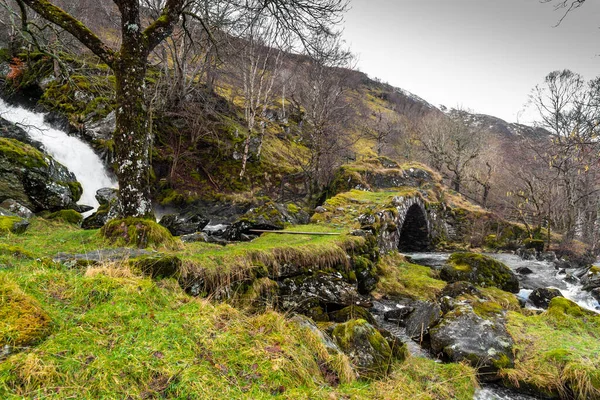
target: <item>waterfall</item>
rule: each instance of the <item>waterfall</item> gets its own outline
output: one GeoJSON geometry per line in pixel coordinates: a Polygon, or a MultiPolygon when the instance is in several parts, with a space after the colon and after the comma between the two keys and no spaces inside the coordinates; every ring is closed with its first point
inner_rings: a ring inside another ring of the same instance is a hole
{"type": "Polygon", "coordinates": [[[99,205],[95,197],[96,190],[105,187],[117,187],[117,182],[109,176],[101,159],[88,144],[78,138],[69,135],[65,132],[52,127],[44,121],[44,114],[9,105],[4,100],[0,99],[0,116],[24,129],[31,138],[42,143],[47,153],[66,167],[75,175],[78,182],[82,185],[83,193],[79,201],[80,204],[92,206],[95,210],[99,205]]]}

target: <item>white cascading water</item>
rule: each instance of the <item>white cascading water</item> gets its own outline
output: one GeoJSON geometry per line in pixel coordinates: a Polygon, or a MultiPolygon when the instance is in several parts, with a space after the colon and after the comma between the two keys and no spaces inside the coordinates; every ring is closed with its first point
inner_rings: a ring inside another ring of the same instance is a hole
{"type": "Polygon", "coordinates": [[[77,138],[69,135],[65,132],[52,127],[44,121],[44,114],[9,105],[4,100],[0,99],[0,116],[6,120],[16,124],[27,132],[32,139],[42,143],[47,153],[57,161],[65,166],[75,175],[78,182],[82,185],[83,193],[78,203],[91,206],[96,209],[99,205],[95,197],[96,190],[105,187],[117,187],[117,183],[109,176],[101,159],[88,144],[77,138]]]}

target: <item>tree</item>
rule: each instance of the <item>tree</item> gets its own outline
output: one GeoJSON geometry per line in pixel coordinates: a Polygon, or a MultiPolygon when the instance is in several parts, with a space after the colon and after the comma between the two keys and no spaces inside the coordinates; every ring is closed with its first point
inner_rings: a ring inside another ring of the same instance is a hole
{"type": "Polygon", "coordinates": [[[431,166],[443,174],[449,176],[453,190],[459,193],[467,175],[468,168],[475,159],[480,156],[482,149],[482,135],[472,131],[463,120],[463,111],[457,110],[452,118],[444,115],[432,114],[424,118],[419,129],[419,140],[423,150],[431,166]]]}
{"type": "MultiPolygon", "coordinates": [[[[160,14],[143,27],[142,20],[146,21],[147,15],[143,15],[140,0],[113,0],[120,14],[120,25],[121,41],[119,50],[113,49],[79,20],[48,0],[17,0],[23,15],[23,20],[27,20],[25,5],[45,19],[57,25],[72,35],[111,68],[116,78],[116,129],[114,133],[115,159],[118,166],[116,173],[119,183],[120,212],[122,216],[144,217],[152,215],[149,179],[149,149],[150,137],[148,129],[147,106],[145,98],[145,80],[150,53],[170,34],[183,16],[191,18],[206,26],[201,15],[194,14],[194,1],[178,0],[145,0],[143,6],[160,4],[160,14]]],[[[329,32],[329,25],[339,20],[339,16],[346,8],[346,0],[254,0],[243,2],[233,2],[241,14],[256,15],[266,12],[282,28],[294,32],[302,43],[309,31],[329,32]]]]}
{"type": "Polygon", "coordinates": [[[544,83],[535,87],[531,95],[531,101],[539,113],[541,120],[540,125],[551,133],[550,142],[536,148],[536,154],[552,171],[556,175],[564,202],[562,206],[562,220],[557,222],[567,234],[567,238],[571,239],[578,235],[582,238],[591,237],[596,218],[599,194],[598,169],[600,145],[598,140],[600,132],[598,128],[600,124],[600,78],[587,82],[580,75],[568,70],[550,72],[546,77],[544,83]]]}

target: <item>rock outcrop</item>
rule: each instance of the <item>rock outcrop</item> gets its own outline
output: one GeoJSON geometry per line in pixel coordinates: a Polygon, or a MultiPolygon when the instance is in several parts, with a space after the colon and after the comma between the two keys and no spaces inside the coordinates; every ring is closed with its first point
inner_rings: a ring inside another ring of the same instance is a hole
{"type": "Polygon", "coordinates": [[[8,199],[12,199],[33,212],[48,210],[53,211],[73,207],[82,194],[82,188],[72,173],[64,166],[32,146],[14,139],[0,138],[0,202],[8,199]]]}

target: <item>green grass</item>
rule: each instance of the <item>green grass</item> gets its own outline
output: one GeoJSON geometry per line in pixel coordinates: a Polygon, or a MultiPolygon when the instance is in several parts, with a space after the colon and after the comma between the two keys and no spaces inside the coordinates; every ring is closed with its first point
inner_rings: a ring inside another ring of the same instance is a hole
{"type": "Polygon", "coordinates": [[[410,263],[400,254],[393,252],[381,258],[377,267],[379,276],[379,281],[375,290],[375,295],[380,296],[386,295],[407,297],[422,300],[434,300],[442,289],[446,286],[446,283],[438,279],[436,271],[432,270],[431,268],[410,263]]]}
{"type": "Polygon", "coordinates": [[[548,311],[538,315],[527,316],[514,312],[509,312],[507,316],[507,327],[516,344],[515,368],[501,371],[506,380],[516,386],[531,387],[544,393],[566,398],[571,396],[578,399],[600,399],[600,315],[587,312],[568,300],[561,298],[552,299],[548,311]]]}
{"type": "Polygon", "coordinates": [[[75,226],[56,220],[47,220],[39,218],[32,218],[30,221],[31,224],[25,233],[18,235],[10,235],[6,237],[0,237],[0,244],[4,242],[8,245],[18,246],[24,249],[34,258],[53,257],[57,252],[78,253],[84,253],[91,250],[113,247],[104,240],[99,234],[97,230],[83,230],[75,226]]]}
{"type": "Polygon", "coordinates": [[[174,280],[153,281],[136,275],[121,265],[88,268],[84,271],[68,269],[35,261],[19,268],[0,270],[0,277],[33,299],[49,316],[52,322],[52,334],[35,347],[17,353],[0,362],[0,398],[144,398],[211,398],[256,399],[279,398],[327,399],[348,396],[355,398],[389,398],[388,391],[395,390],[400,398],[407,398],[402,393],[435,393],[431,398],[471,398],[474,386],[472,370],[461,366],[440,366],[431,361],[409,360],[406,365],[397,364],[389,378],[369,383],[356,381],[346,357],[330,356],[323,344],[311,332],[272,310],[250,316],[226,304],[217,304],[185,295],[174,280]],[[323,365],[330,372],[323,375],[323,365]],[[339,381],[331,381],[332,373],[339,381]]]}

